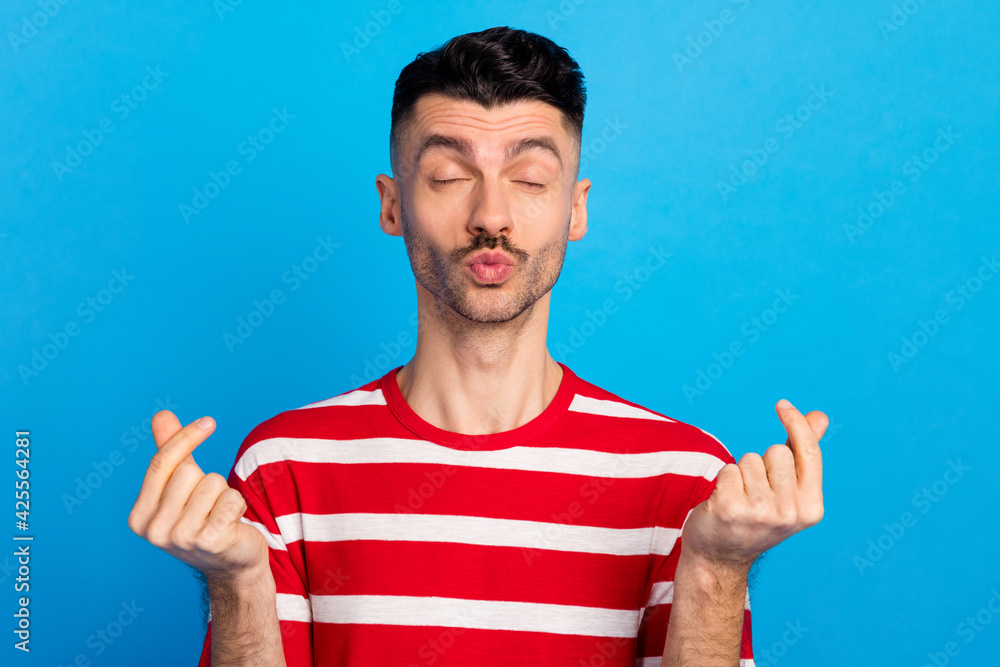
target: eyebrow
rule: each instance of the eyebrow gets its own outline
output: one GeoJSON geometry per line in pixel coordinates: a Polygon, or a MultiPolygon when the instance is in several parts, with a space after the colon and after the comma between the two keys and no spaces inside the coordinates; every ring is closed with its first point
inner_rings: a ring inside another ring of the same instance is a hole
{"type": "MultiPolygon", "coordinates": [[[[475,151],[472,143],[467,140],[435,133],[427,136],[421,143],[417,151],[414,164],[418,165],[425,154],[432,149],[437,147],[444,148],[457,152],[470,161],[474,161],[475,151]]],[[[561,169],[564,165],[557,146],[551,138],[546,136],[537,136],[524,138],[510,142],[505,148],[505,158],[508,162],[527,151],[540,149],[552,155],[557,161],[561,169]]]]}

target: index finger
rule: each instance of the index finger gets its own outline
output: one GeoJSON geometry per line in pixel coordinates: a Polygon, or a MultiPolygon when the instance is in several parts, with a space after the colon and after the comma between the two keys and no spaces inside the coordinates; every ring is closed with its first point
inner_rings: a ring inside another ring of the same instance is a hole
{"type": "Polygon", "coordinates": [[[822,485],[822,454],[818,443],[819,439],[807,420],[792,404],[785,399],[781,399],[776,406],[777,413],[788,435],[787,443],[794,455],[798,490],[821,491],[822,485]]]}
{"type": "Polygon", "coordinates": [[[210,417],[203,417],[190,423],[172,435],[167,441],[162,444],[152,458],[145,474],[136,505],[151,506],[159,503],[163,490],[174,471],[182,463],[198,467],[190,453],[214,431],[215,421],[210,417]]]}

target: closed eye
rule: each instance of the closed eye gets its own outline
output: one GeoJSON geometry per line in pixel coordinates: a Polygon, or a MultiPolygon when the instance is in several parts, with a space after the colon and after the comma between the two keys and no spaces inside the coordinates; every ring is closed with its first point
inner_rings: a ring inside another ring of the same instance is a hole
{"type": "MultiPolygon", "coordinates": [[[[432,179],[432,183],[439,185],[443,185],[447,184],[461,181],[467,179],[459,179],[450,179],[440,180],[432,179]]],[[[524,184],[534,189],[541,189],[546,186],[542,184],[524,181],[515,181],[524,184]]]]}

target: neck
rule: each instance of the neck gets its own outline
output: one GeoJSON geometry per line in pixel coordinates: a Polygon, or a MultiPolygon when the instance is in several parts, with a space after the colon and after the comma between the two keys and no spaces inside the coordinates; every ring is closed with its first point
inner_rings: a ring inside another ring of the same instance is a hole
{"type": "Polygon", "coordinates": [[[440,306],[425,290],[418,288],[419,322],[415,355],[397,374],[396,379],[403,397],[412,410],[424,420],[439,428],[453,432],[475,435],[503,432],[522,426],[541,414],[551,402],[561,384],[563,371],[546,349],[549,292],[512,321],[498,323],[483,323],[468,321],[449,308],[440,306]]]}

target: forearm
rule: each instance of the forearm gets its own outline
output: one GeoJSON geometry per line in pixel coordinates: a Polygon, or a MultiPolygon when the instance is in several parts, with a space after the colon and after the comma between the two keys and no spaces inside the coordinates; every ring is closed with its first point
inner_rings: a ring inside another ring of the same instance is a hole
{"type": "Polygon", "coordinates": [[[211,609],[211,663],[213,667],[286,667],[276,606],[276,589],[274,579],[268,566],[256,571],[232,578],[207,580],[211,609]]]}
{"type": "Polygon", "coordinates": [[[682,550],[674,577],[674,591],[665,644],[662,667],[738,667],[739,662],[749,566],[724,568],[713,567],[682,550]]]}

